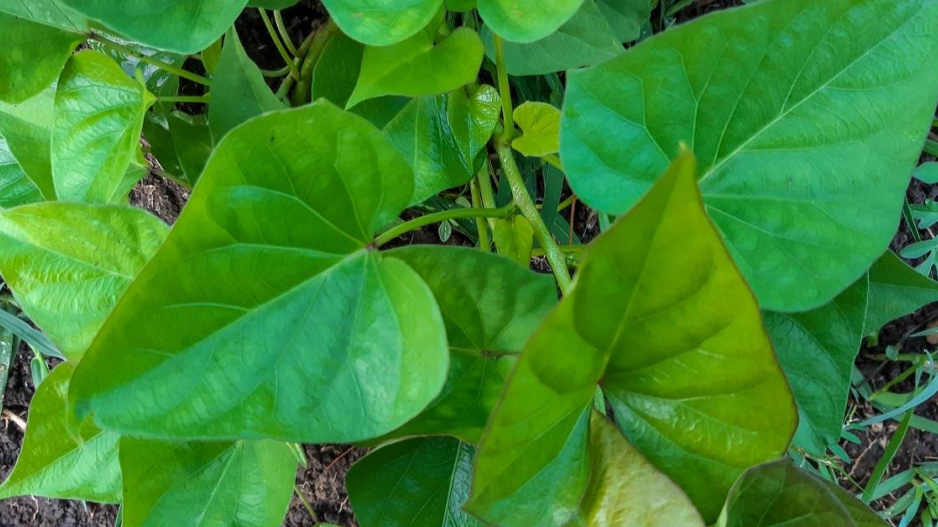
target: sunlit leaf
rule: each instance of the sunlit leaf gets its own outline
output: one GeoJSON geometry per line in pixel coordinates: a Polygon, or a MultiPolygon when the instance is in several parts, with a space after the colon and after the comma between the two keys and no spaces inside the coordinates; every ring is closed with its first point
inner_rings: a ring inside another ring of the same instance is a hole
{"type": "Polygon", "coordinates": [[[526,102],[517,108],[515,114],[516,123],[523,133],[512,142],[512,147],[525,156],[540,157],[558,153],[560,146],[559,142],[560,124],[560,111],[552,105],[538,102],[526,102]]]}
{"type": "Polygon", "coordinates": [[[414,35],[428,24],[441,8],[444,0],[323,0],[323,3],[339,27],[353,39],[372,46],[387,46],[397,43],[414,35]]]}
{"type": "Polygon", "coordinates": [[[0,11],[0,25],[3,29],[0,33],[0,73],[0,100],[12,102],[20,102],[37,94],[47,87],[56,79],[77,45],[86,39],[84,35],[35,22],[0,11]]]}
{"type": "Polygon", "coordinates": [[[574,15],[584,0],[478,0],[478,10],[487,25],[506,40],[518,42],[532,42],[546,37],[558,29],[574,15]]]}

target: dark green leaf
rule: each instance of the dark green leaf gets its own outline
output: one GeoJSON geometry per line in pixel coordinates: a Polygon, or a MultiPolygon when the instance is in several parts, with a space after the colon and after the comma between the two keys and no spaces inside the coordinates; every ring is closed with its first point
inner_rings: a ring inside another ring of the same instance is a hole
{"type": "Polygon", "coordinates": [[[413,36],[431,21],[443,5],[443,0],[323,0],[324,5],[343,32],[358,41],[371,46],[389,46],[413,36]]]}
{"type": "Polygon", "coordinates": [[[249,6],[277,10],[285,9],[296,4],[300,0],[250,0],[248,3],[249,6]]]}
{"type": "Polygon", "coordinates": [[[613,30],[619,42],[629,42],[637,39],[641,34],[642,27],[649,19],[653,5],[658,0],[596,0],[600,10],[613,30]]]}
{"type": "Polygon", "coordinates": [[[891,251],[887,251],[869,270],[869,299],[864,326],[865,334],[874,335],[887,323],[898,318],[912,313],[927,304],[938,301],[938,283],[917,272],[906,264],[891,251]]]}

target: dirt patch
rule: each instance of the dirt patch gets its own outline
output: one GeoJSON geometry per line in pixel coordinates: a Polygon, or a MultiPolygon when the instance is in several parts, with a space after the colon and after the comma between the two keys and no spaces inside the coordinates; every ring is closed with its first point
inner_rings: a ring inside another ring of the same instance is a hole
{"type": "Polygon", "coordinates": [[[297,478],[297,486],[315,513],[315,520],[301,500],[295,494],[283,527],[309,527],[315,525],[316,521],[327,522],[350,527],[358,527],[349,503],[345,482],[347,472],[356,461],[365,455],[366,451],[349,445],[306,445],[305,450],[308,461],[307,467],[300,467],[297,478]]]}

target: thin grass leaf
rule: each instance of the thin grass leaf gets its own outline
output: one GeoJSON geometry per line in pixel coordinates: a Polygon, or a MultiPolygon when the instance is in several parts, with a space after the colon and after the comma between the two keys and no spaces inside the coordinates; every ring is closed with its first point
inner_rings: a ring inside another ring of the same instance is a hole
{"type": "Polygon", "coordinates": [[[877,464],[862,495],[861,500],[868,505],[872,500],[878,486],[890,463],[904,440],[913,413],[911,408],[905,415],[899,426],[893,434],[887,447],[877,464]]]}

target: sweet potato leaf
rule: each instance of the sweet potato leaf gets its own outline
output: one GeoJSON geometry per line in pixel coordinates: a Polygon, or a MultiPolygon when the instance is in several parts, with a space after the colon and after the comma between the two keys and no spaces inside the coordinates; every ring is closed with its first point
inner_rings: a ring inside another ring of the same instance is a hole
{"type": "Polygon", "coordinates": [[[0,25],[3,29],[0,33],[0,69],[3,73],[0,77],[0,100],[11,102],[20,102],[37,94],[47,87],[56,79],[77,45],[87,38],[82,34],[45,25],[0,11],[0,25]]]}
{"type": "Polygon", "coordinates": [[[447,351],[444,325],[429,288],[403,261],[383,257],[369,247],[376,231],[400,215],[412,195],[412,170],[381,132],[362,119],[320,100],[312,105],[257,117],[228,134],[214,152],[183,213],[166,242],[127,291],[80,364],[70,395],[80,414],[94,412],[96,422],[121,431],[148,436],[203,439],[274,438],[299,442],[346,442],[363,440],[388,433],[415,416],[440,393],[447,373],[447,351]]]}
{"type": "Polygon", "coordinates": [[[522,131],[522,135],[513,140],[512,147],[525,156],[540,157],[559,152],[560,111],[550,104],[537,102],[527,102],[516,108],[515,119],[518,126],[522,131]]]}
{"type": "Polygon", "coordinates": [[[426,26],[443,6],[443,0],[323,0],[323,3],[339,27],[348,35],[358,41],[371,46],[390,46],[411,37],[426,26]]]}
{"type": "Polygon", "coordinates": [[[864,335],[874,335],[889,322],[909,314],[930,303],[938,301],[938,283],[917,272],[892,252],[888,251],[869,269],[869,297],[864,324],[864,335]]]}
{"type": "Polygon", "coordinates": [[[916,162],[938,95],[938,70],[920,65],[938,54],[938,39],[920,37],[938,24],[938,4],[925,0],[829,0],[768,1],[715,14],[659,34],[619,57],[590,70],[570,72],[562,126],[561,155],[573,190],[588,204],[602,212],[621,213],[633,206],[662,172],[684,141],[701,161],[700,184],[708,212],[724,236],[737,263],[765,309],[799,312],[825,304],[861,275],[885,249],[894,232],[909,175],[916,162]]]}
{"type": "Polygon", "coordinates": [[[613,30],[618,40],[623,43],[635,40],[640,36],[643,24],[649,20],[652,8],[657,0],[596,0],[601,13],[605,16],[608,23],[613,30]]]}
{"type": "Polygon", "coordinates": [[[42,201],[43,195],[37,186],[26,174],[13,155],[6,140],[0,134],[0,210],[20,205],[42,201]]]}
{"type": "Polygon", "coordinates": [[[478,0],[478,10],[485,22],[494,32],[506,40],[516,42],[532,42],[545,38],[559,28],[577,12],[584,0],[478,0]]]}
{"type": "Polygon", "coordinates": [[[50,88],[21,103],[15,104],[0,103],[0,136],[5,140],[8,150],[32,185],[39,189],[44,200],[54,200],[56,196],[52,175],[50,145],[54,110],[55,88],[50,88]]]}

